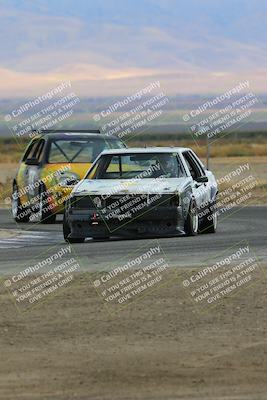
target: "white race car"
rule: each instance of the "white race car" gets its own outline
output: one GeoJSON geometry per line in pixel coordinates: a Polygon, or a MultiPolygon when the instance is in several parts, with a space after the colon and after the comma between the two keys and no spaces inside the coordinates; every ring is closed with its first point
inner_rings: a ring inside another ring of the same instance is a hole
{"type": "Polygon", "coordinates": [[[211,171],[207,170],[201,161],[191,149],[178,147],[153,147],[149,148],[134,148],[103,151],[94,163],[83,180],[75,186],[66,205],[63,224],[63,232],[65,240],[71,242],[83,242],[87,237],[100,238],[108,238],[112,236],[128,236],[135,237],[146,236],[189,235],[193,236],[202,231],[214,233],[217,225],[216,198],[218,192],[216,180],[211,171]]]}

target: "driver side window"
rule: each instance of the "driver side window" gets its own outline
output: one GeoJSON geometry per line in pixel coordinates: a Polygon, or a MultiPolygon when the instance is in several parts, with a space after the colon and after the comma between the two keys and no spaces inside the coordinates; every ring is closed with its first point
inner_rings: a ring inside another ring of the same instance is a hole
{"type": "Polygon", "coordinates": [[[203,175],[203,173],[199,166],[196,163],[194,159],[188,151],[183,153],[184,158],[189,170],[191,175],[194,180],[203,175]]]}
{"type": "Polygon", "coordinates": [[[22,161],[26,161],[28,159],[33,158],[34,154],[35,153],[38,142],[36,139],[35,141],[33,141],[27,149],[23,157],[22,161]]]}
{"type": "Polygon", "coordinates": [[[35,149],[33,157],[35,157],[38,161],[39,163],[42,160],[44,147],[45,142],[42,138],[38,143],[37,147],[35,149]]]}

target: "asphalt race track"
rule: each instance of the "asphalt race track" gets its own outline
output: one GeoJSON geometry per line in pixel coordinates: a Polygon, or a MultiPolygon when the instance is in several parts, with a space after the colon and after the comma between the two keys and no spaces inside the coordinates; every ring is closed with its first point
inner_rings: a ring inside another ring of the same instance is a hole
{"type": "MultiPolygon", "coordinates": [[[[195,266],[201,266],[206,260],[224,252],[232,246],[242,241],[248,242],[261,264],[267,266],[267,206],[251,206],[233,210],[229,214],[223,216],[219,221],[217,234],[202,234],[195,237],[184,237],[158,238],[159,242],[166,255],[170,266],[190,267],[195,266]]],[[[0,233],[0,273],[10,273],[21,265],[27,265],[33,258],[37,259],[43,252],[48,251],[53,246],[65,244],[62,235],[62,225],[60,221],[53,225],[46,225],[38,223],[18,224],[13,221],[9,210],[1,208],[0,213],[1,226],[0,233]]],[[[88,239],[85,243],[72,245],[79,256],[87,260],[87,271],[96,271],[115,264],[117,260],[130,254],[140,247],[149,245],[152,239],[142,239],[134,240],[114,238],[107,241],[95,241],[88,239]]]]}

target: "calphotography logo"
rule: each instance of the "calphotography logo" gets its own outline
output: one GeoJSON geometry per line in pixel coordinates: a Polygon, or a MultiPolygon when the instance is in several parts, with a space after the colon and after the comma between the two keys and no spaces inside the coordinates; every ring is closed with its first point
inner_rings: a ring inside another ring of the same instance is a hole
{"type": "Polygon", "coordinates": [[[159,289],[162,284],[165,284],[173,278],[173,272],[169,266],[166,256],[158,241],[154,240],[148,242],[147,245],[140,247],[133,253],[117,261],[115,265],[104,272],[93,274],[92,283],[98,294],[103,301],[109,312],[116,313],[126,306],[138,301],[142,296],[147,295],[152,291],[159,289]]]}
{"type": "Polygon", "coordinates": [[[267,306],[267,22],[267,2],[262,0],[113,0],[37,0],[7,0],[0,2],[1,57],[0,62],[0,341],[0,400],[267,400],[266,358],[267,306]]]}
{"type": "Polygon", "coordinates": [[[23,140],[26,138],[32,138],[42,131],[42,130],[55,129],[58,123],[63,123],[73,115],[75,106],[80,103],[80,99],[72,90],[72,85],[70,81],[66,81],[51,89],[47,92],[24,103],[17,104],[15,108],[5,115],[4,119],[8,128],[17,141],[23,144],[23,140]]]}
{"type": "Polygon", "coordinates": [[[182,284],[188,295],[197,308],[198,312],[207,312],[210,307],[217,306],[226,300],[231,307],[231,296],[237,295],[242,290],[252,290],[250,287],[259,281],[265,279],[265,274],[255,254],[248,243],[240,242],[228,249],[222,254],[216,257],[216,261],[208,260],[205,262],[205,266],[183,279],[182,284]]]}
{"type": "Polygon", "coordinates": [[[79,264],[72,250],[70,245],[58,245],[49,249],[46,253],[40,254],[38,258],[34,260],[34,259],[26,266],[21,263],[21,264],[15,273],[3,281],[3,285],[9,292],[10,296],[20,313],[24,313],[29,311],[40,303],[49,298],[68,286],[74,279],[74,273],[78,272],[80,268],[79,264]]]}
{"type": "Polygon", "coordinates": [[[234,130],[240,129],[244,125],[249,122],[250,118],[255,110],[261,103],[260,98],[250,90],[250,81],[243,81],[245,82],[240,82],[234,87],[222,94],[214,98],[207,101],[183,116],[183,121],[189,124],[189,130],[196,144],[200,145],[203,138],[208,140],[212,143],[224,137],[234,130]]]}
{"type": "Polygon", "coordinates": [[[163,109],[167,107],[169,102],[169,99],[163,89],[162,89],[160,81],[155,81],[146,86],[129,96],[125,97],[110,105],[105,109],[101,110],[98,114],[94,115],[93,120],[101,125],[101,131],[108,136],[115,135],[122,139],[126,142],[141,132],[148,129],[150,125],[157,122],[157,120],[163,116],[163,109]]]}

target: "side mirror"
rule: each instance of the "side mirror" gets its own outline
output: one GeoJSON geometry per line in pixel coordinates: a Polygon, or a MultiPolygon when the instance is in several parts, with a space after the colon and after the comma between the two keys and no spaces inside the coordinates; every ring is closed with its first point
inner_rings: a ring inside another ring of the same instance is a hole
{"type": "Polygon", "coordinates": [[[37,158],[30,158],[26,160],[25,159],[25,164],[28,165],[38,166],[40,164],[37,158]]]}
{"type": "Polygon", "coordinates": [[[78,182],[79,184],[79,181],[81,180],[77,179],[71,178],[73,179],[70,179],[66,182],[67,186],[75,186],[78,182]]]}
{"type": "Polygon", "coordinates": [[[201,177],[197,177],[195,180],[196,182],[201,183],[207,183],[208,181],[208,177],[206,176],[199,176],[201,177]]]}
{"type": "Polygon", "coordinates": [[[71,178],[73,177],[64,177],[63,179],[62,177],[59,183],[59,186],[66,187],[70,186],[74,186],[78,183],[79,183],[80,180],[78,179],[73,178],[75,177],[71,178]]]}

